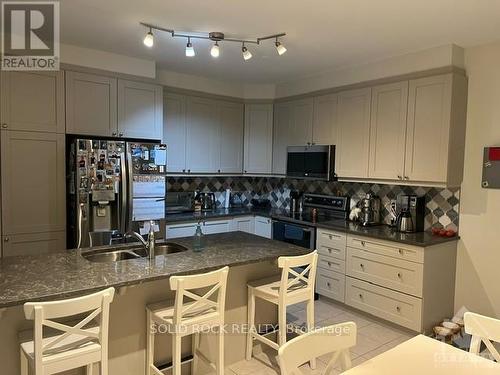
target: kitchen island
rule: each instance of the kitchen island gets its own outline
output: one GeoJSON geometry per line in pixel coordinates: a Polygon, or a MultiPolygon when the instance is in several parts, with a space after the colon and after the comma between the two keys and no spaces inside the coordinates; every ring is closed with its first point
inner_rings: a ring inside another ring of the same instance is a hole
{"type": "MultiPolygon", "coordinates": [[[[117,289],[117,294],[111,306],[109,340],[110,338],[109,360],[110,375],[134,375],[145,374],[146,323],[145,306],[150,303],[173,298],[174,294],[169,287],[169,277],[175,275],[201,273],[227,266],[231,266],[229,274],[226,307],[226,322],[230,325],[235,325],[236,329],[246,322],[247,281],[277,275],[279,275],[276,260],[279,256],[302,255],[309,250],[282,242],[274,241],[240,232],[204,236],[201,252],[195,252],[193,238],[178,238],[174,242],[186,247],[187,251],[157,257],[151,262],[146,258],[134,259],[103,263],[91,262],[82,257],[87,250],[65,252],[47,255],[6,258],[0,261],[0,308],[2,312],[0,322],[0,360],[3,364],[1,374],[19,374],[19,332],[27,331],[22,336],[32,330],[32,323],[24,319],[22,304],[28,301],[46,301],[79,296],[112,286],[117,289]]],[[[228,333],[226,337],[226,366],[244,358],[245,337],[244,333],[228,333]]],[[[156,362],[169,362],[171,350],[168,337],[161,336],[157,339],[156,362]]],[[[275,310],[266,305],[258,305],[258,318],[267,322],[275,322],[275,310]]],[[[183,354],[190,354],[190,343],[188,339],[183,345],[183,354]]],[[[213,354],[207,344],[210,338],[202,343],[209,356],[213,354]]],[[[101,248],[93,251],[107,250],[101,248]]]]}

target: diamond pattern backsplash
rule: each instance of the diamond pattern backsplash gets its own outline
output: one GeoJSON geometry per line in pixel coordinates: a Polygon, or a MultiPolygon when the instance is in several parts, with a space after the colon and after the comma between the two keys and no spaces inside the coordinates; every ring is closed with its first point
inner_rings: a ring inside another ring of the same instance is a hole
{"type": "Polygon", "coordinates": [[[434,226],[449,229],[458,230],[459,218],[459,198],[460,192],[459,188],[449,189],[427,187],[348,182],[333,182],[302,180],[270,177],[227,177],[217,176],[215,177],[169,177],[167,181],[167,189],[174,192],[198,190],[215,193],[218,205],[224,205],[224,193],[227,188],[232,189],[233,203],[245,205],[250,205],[251,199],[256,198],[269,199],[273,207],[280,208],[289,208],[289,190],[298,190],[304,192],[320,194],[347,195],[351,196],[351,205],[354,205],[369,192],[374,193],[380,197],[382,209],[381,215],[385,223],[390,223],[391,219],[389,208],[391,200],[402,194],[415,194],[426,197],[426,209],[425,226],[427,230],[434,226]]]}

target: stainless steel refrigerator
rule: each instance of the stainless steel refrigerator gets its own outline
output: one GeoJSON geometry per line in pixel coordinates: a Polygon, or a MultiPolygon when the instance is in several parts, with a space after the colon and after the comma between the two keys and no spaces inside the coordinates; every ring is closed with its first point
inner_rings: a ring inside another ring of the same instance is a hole
{"type": "Polygon", "coordinates": [[[166,146],[156,142],[139,142],[111,139],[71,138],[68,142],[67,162],[68,180],[68,248],[75,248],[104,245],[116,242],[125,242],[124,234],[131,230],[146,233],[150,220],[159,221],[160,237],[164,232],[165,207],[166,187],[166,146]]]}

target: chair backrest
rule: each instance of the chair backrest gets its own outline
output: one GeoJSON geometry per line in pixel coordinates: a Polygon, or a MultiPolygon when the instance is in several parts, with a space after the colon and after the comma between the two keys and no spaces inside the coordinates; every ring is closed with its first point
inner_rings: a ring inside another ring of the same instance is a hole
{"type": "Polygon", "coordinates": [[[170,278],[170,288],[176,291],[173,321],[175,325],[181,325],[184,320],[188,319],[194,315],[200,317],[204,312],[214,314],[219,317],[222,325],[224,320],[225,300],[228,272],[230,267],[225,267],[218,270],[202,274],[183,276],[174,276],[170,278]],[[185,299],[189,299],[193,303],[185,303],[185,299]],[[200,290],[204,290],[200,295],[196,292],[200,290]]]}
{"type": "Polygon", "coordinates": [[[470,345],[470,353],[479,354],[480,350],[481,342],[484,342],[487,348],[493,357],[498,362],[500,362],[500,354],[493,345],[491,341],[500,343],[500,320],[481,315],[476,313],[466,312],[464,315],[465,332],[473,336],[470,345]]]}
{"type": "Polygon", "coordinates": [[[324,375],[329,374],[334,368],[336,362],[340,359],[345,371],[351,366],[350,359],[349,349],[356,345],[357,328],[355,322],[346,322],[317,329],[299,336],[289,341],[279,348],[278,355],[279,363],[282,375],[295,375],[302,374],[299,367],[312,359],[331,353],[332,356],[325,370],[324,375]]]}
{"type": "Polygon", "coordinates": [[[34,320],[34,345],[35,365],[38,369],[44,355],[49,355],[52,347],[74,335],[82,339],[78,341],[94,341],[99,343],[103,351],[107,353],[109,313],[109,306],[113,299],[115,290],[114,288],[109,288],[102,291],[85,296],[65,300],[45,302],[30,302],[24,304],[24,311],[26,319],[30,320],[34,320]],[[60,323],[53,320],[55,319],[83,314],[91,312],[78,323],[73,326],[60,323]],[[52,328],[63,333],[43,344],[43,326],[52,328]],[[99,315],[98,327],[91,330],[84,328],[99,315]]]}
{"type": "Polygon", "coordinates": [[[278,267],[282,268],[280,291],[280,297],[285,298],[287,294],[300,289],[306,289],[313,293],[314,293],[314,289],[318,257],[316,249],[314,251],[308,254],[300,256],[284,256],[278,258],[278,267]],[[296,269],[300,267],[300,271],[296,269]],[[281,291],[287,291],[284,293],[281,291]]]}

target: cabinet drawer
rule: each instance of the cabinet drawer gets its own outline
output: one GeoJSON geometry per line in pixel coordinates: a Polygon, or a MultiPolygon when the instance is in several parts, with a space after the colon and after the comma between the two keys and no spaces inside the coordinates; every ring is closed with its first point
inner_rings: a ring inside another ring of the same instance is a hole
{"type": "Polygon", "coordinates": [[[166,227],[166,235],[167,239],[177,238],[184,237],[189,237],[194,235],[196,230],[197,224],[198,223],[182,223],[184,224],[180,224],[168,225],[166,227]]]}
{"type": "Polygon", "coordinates": [[[346,281],[345,302],[346,304],[376,316],[416,331],[421,331],[421,323],[422,301],[421,299],[397,292],[359,280],[347,276],[346,281]]]}
{"type": "Polygon", "coordinates": [[[407,245],[401,245],[394,242],[386,241],[374,240],[362,237],[348,236],[347,239],[347,246],[391,257],[420,263],[423,263],[424,257],[424,249],[419,247],[407,245]]]}
{"type": "Polygon", "coordinates": [[[320,255],[324,255],[329,257],[333,257],[341,260],[345,260],[346,254],[346,249],[345,245],[343,246],[334,246],[318,243],[317,246],[317,250],[320,255]]]}
{"type": "Polygon", "coordinates": [[[319,268],[316,280],[316,292],[321,295],[344,303],[345,285],[345,275],[340,273],[334,272],[325,271],[319,268]]]}
{"type": "Polygon", "coordinates": [[[328,230],[322,229],[317,229],[317,240],[318,248],[321,246],[337,249],[344,249],[346,245],[347,237],[345,233],[328,230]]]}
{"type": "Polygon", "coordinates": [[[318,258],[318,267],[328,271],[332,271],[337,272],[343,274],[345,274],[345,261],[330,257],[320,254],[318,258]]]}
{"type": "Polygon", "coordinates": [[[389,257],[349,247],[347,251],[347,275],[364,280],[405,293],[411,294],[422,298],[423,278],[423,265],[418,263],[410,262],[389,257]]]}

